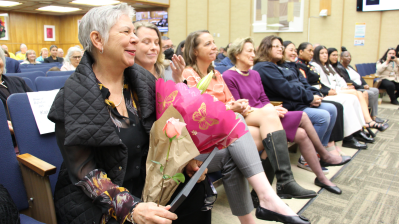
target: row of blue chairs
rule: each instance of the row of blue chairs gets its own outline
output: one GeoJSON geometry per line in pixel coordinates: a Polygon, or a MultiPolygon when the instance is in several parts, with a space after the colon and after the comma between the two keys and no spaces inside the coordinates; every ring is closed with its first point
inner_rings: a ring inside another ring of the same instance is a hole
{"type": "Polygon", "coordinates": [[[41,71],[45,73],[51,68],[54,67],[62,68],[62,64],[57,62],[55,63],[51,63],[33,64],[21,64],[20,67],[22,73],[28,72],[41,71]]]}
{"type": "Polygon", "coordinates": [[[68,75],[64,76],[44,77],[36,77],[34,85],[33,83],[30,79],[26,77],[22,77],[27,85],[35,92],[40,91],[47,91],[57,89],[59,89],[63,87],[66,81],[69,77],[68,75]]]}
{"type": "Polygon", "coordinates": [[[28,86],[34,91],[39,91],[52,90],[50,85],[46,89],[46,85],[49,83],[54,83],[52,82],[58,83],[62,82],[62,86],[58,87],[57,89],[62,87],[65,82],[66,78],[64,77],[69,77],[74,71],[53,71],[47,72],[47,74],[44,73],[39,71],[34,71],[36,72],[16,73],[6,73],[6,76],[15,76],[23,78],[28,86]],[[43,79],[43,77],[45,77],[52,78],[54,79],[43,79]],[[46,84],[40,83],[44,80],[48,80],[44,82],[46,83],[46,84]],[[36,79],[40,77],[40,78],[37,82],[36,79]],[[62,77],[64,78],[55,78],[57,77],[62,77]],[[63,82],[59,80],[64,80],[63,82]],[[38,89],[39,87],[37,86],[42,86],[38,89]],[[54,80],[52,81],[49,80],[54,80]],[[37,83],[36,85],[34,84],[37,83]]]}
{"type": "Polygon", "coordinates": [[[364,76],[371,75],[376,73],[376,63],[364,63],[362,64],[356,64],[356,68],[358,73],[362,76],[364,76]]]}
{"type": "Polygon", "coordinates": [[[5,110],[2,102],[0,102],[0,140],[2,144],[0,160],[0,182],[9,192],[18,209],[24,213],[29,214],[33,217],[20,214],[20,223],[25,224],[56,223],[56,218],[53,200],[53,194],[58,175],[59,169],[63,160],[57,145],[54,133],[40,135],[30,105],[26,92],[19,94],[13,94],[7,99],[8,113],[13,124],[16,141],[21,154],[16,157],[10,133],[8,129],[7,118],[5,110]]]}

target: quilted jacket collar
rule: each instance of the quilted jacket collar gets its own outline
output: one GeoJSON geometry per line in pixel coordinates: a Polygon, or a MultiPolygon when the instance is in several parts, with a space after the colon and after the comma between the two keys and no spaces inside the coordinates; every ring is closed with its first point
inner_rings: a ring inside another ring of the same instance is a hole
{"type": "MultiPolygon", "coordinates": [[[[97,84],[95,75],[92,69],[93,59],[89,53],[85,52],[80,63],[73,74],[72,74],[58,94],[53,104],[48,117],[54,122],[64,122],[65,126],[65,145],[82,145],[98,147],[101,146],[108,146],[121,144],[120,140],[115,131],[115,126],[111,120],[108,110],[105,105],[104,100],[97,84]]],[[[141,116],[144,127],[149,132],[154,121],[155,113],[155,79],[153,75],[135,63],[132,67],[127,68],[124,73],[132,88],[136,90],[141,111],[141,116]]]]}

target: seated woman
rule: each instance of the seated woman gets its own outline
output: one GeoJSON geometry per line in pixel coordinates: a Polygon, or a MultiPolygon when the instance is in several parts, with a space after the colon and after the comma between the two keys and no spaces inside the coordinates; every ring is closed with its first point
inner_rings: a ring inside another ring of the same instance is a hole
{"type": "Polygon", "coordinates": [[[312,64],[315,68],[316,72],[318,72],[320,76],[320,81],[323,86],[321,89],[322,93],[327,96],[326,99],[330,96],[345,94],[343,97],[345,98],[349,95],[355,95],[359,101],[361,110],[363,117],[357,116],[356,118],[364,120],[367,124],[369,128],[376,128],[381,131],[385,131],[388,127],[388,123],[382,124],[373,121],[368,110],[368,106],[362,93],[353,89],[348,89],[347,85],[344,79],[338,75],[338,74],[333,68],[328,61],[328,53],[327,49],[323,46],[318,46],[314,51],[314,55],[312,64]]]}
{"type": "MultiPolygon", "coordinates": [[[[173,223],[210,223],[210,211],[201,211],[205,200],[204,184],[197,184],[189,196],[177,210],[175,214],[168,211],[170,207],[159,207],[154,203],[144,203],[140,200],[145,180],[145,163],[149,147],[149,132],[156,119],[155,102],[155,79],[149,72],[134,63],[138,39],[135,35],[132,20],[134,13],[133,8],[124,3],[117,5],[111,5],[93,8],[83,16],[79,28],[79,40],[85,50],[82,60],[56,97],[48,116],[55,124],[55,132],[58,144],[64,159],[59,175],[54,197],[57,215],[63,223],[173,223]]],[[[185,172],[194,172],[197,162],[193,159],[185,168],[185,172]]]]}
{"type": "Polygon", "coordinates": [[[40,56],[35,60],[38,62],[42,62],[40,63],[44,62],[44,58],[47,58],[48,56],[48,49],[46,48],[42,48],[40,51],[40,56]]]}
{"type": "MultiPolygon", "coordinates": [[[[6,71],[6,58],[3,50],[1,48],[0,50],[0,98],[4,106],[4,108],[7,108],[7,99],[11,94],[18,93],[32,92],[32,90],[28,87],[23,79],[19,77],[15,76],[7,76],[5,75],[6,71]]],[[[8,122],[9,129],[12,136],[14,147],[16,147],[16,142],[15,140],[13,127],[8,113],[6,113],[8,122]]],[[[15,148],[16,153],[18,154],[19,152],[17,148],[15,148]]]]}
{"type": "MultiPolygon", "coordinates": [[[[273,191],[263,172],[255,146],[250,133],[247,133],[232,144],[227,148],[219,151],[208,167],[208,172],[222,171],[223,177],[223,181],[233,214],[237,216],[242,223],[254,223],[255,221],[250,213],[253,209],[249,193],[249,189],[244,177],[246,177],[255,190],[260,196],[260,206],[257,218],[266,218],[265,214],[270,214],[268,209],[283,214],[283,220],[287,220],[288,217],[302,221],[287,207],[282,202],[273,191]],[[228,167],[236,167],[239,169],[225,169],[228,167]]],[[[135,23],[136,27],[136,34],[139,39],[136,52],[136,63],[150,71],[154,72],[156,77],[162,77],[162,73],[156,71],[162,71],[162,65],[158,57],[161,47],[161,36],[156,26],[148,23],[135,23]]],[[[174,64],[178,66],[174,70],[175,81],[182,82],[182,73],[185,65],[184,61],[179,61],[179,57],[173,56],[174,64]]],[[[187,36],[187,41],[191,41],[192,35],[187,36]]],[[[271,216],[267,219],[272,220],[277,216],[271,216]]]]}
{"type": "Polygon", "coordinates": [[[397,98],[399,97],[399,58],[397,58],[396,53],[394,48],[389,48],[385,53],[381,59],[377,63],[377,68],[376,75],[379,75],[380,80],[378,81],[377,86],[380,89],[385,89],[390,97],[391,103],[395,105],[399,105],[397,98]]]}
{"type": "MultiPolygon", "coordinates": [[[[351,148],[360,149],[366,149],[367,145],[358,141],[357,139],[370,143],[375,141],[373,138],[369,137],[361,131],[364,122],[358,117],[363,115],[360,111],[360,105],[358,101],[355,96],[350,96],[346,97],[342,96],[329,96],[324,102],[334,103],[337,107],[337,104],[342,105],[346,108],[345,113],[342,110],[342,115],[340,115],[340,123],[336,123],[335,127],[336,126],[341,125],[342,132],[340,131],[341,138],[338,138],[339,134],[336,133],[334,134],[335,138],[329,140],[338,141],[343,140],[342,146],[351,148]]],[[[319,75],[311,64],[309,64],[313,57],[313,47],[311,43],[305,42],[299,45],[298,49],[299,55],[297,63],[296,61],[296,66],[300,72],[312,86],[318,90],[320,95],[323,95],[320,89],[321,87],[319,75]]],[[[337,150],[339,148],[336,146],[337,150]]]]}
{"type": "Polygon", "coordinates": [[[60,70],[63,71],[74,71],[79,64],[82,57],[81,49],[76,47],[71,47],[70,49],[69,47],[67,54],[65,58],[64,63],[60,70]]]}
{"type": "Polygon", "coordinates": [[[36,54],[34,50],[28,50],[26,53],[26,60],[21,63],[22,64],[41,64],[41,62],[37,62],[36,59],[36,54]]]}
{"type": "MultiPolygon", "coordinates": [[[[251,107],[254,111],[248,114],[245,119],[251,131],[252,135],[256,142],[261,142],[264,137],[262,134],[272,132],[267,129],[272,129],[273,126],[282,126],[287,133],[292,132],[293,127],[289,125],[296,122],[291,115],[299,112],[297,111],[285,113],[280,119],[277,115],[264,92],[259,73],[250,69],[253,65],[253,60],[255,56],[253,42],[251,38],[246,38],[234,41],[229,48],[228,55],[230,59],[236,66],[224,72],[223,77],[232,94],[235,99],[247,99],[251,107]]],[[[323,146],[311,122],[305,113],[301,113],[303,117],[299,117],[299,126],[295,127],[296,131],[289,141],[298,143],[301,152],[317,177],[315,181],[315,185],[321,185],[326,187],[326,189],[334,193],[340,194],[341,190],[328,180],[322,171],[319,160],[316,154],[316,150],[321,157],[322,163],[327,161],[333,165],[341,165],[346,162],[350,161],[350,157],[335,156],[327,151],[323,146]]],[[[278,112],[281,107],[276,107],[278,112]]],[[[261,143],[256,144],[261,145],[261,143]]]]}
{"type": "Polygon", "coordinates": [[[42,59],[44,60],[43,63],[51,63],[56,62],[63,63],[64,59],[56,56],[58,56],[58,47],[56,45],[52,45],[51,47],[50,45],[50,56],[46,58],[42,59]]]}
{"type": "MultiPolygon", "coordinates": [[[[379,92],[378,88],[370,87],[357,71],[350,65],[351,59],[351,55],[349,51],[343,51],[340,56],[340,62],[332,63],[335,59],[335,56],[333,57],[330,56],[329,59],[333,67],[347,83],[351,83],[357,91],[367,92],[368,96],[369,106],[371,109],[370,116],[371,114],[372,119],[378,123],[384,123],[384,120],[377,117],[378,113],[378,102],[379,92]]],[[[332,49],[335,50],[337,49],[332,49]]]]}

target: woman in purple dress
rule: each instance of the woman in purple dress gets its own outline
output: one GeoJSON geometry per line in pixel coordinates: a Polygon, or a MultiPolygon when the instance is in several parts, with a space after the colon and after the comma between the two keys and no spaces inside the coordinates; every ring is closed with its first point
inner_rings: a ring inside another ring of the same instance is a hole
{"type": "MultiPolygon", "coordinates": [[[[249,69],[253,65],[253,61],[255,56],[254,51],[253,42],[251,38],[239,39],[233,42],[229,50],[228,55],[236,66],[224,72],[223,77],[226,83],[235,99],[247,99],[254,112],[250,113],[245,119],[253,137],[258,146],[261,146],[263,137],[262,135],[264,127],[272,126],[271,124],[278,122],[268,119],[265,108],[272,107],[269,100],[264,91],[260,77],[257,71],[249,69]]],[[[351,157],[343,157],[331,154],[324,148],[311,122],[305,112],[294,111],[288,112],[283,116],[280,116],[281,123],[287,134],[288,140],[298,144],[302,154],[317,177],[315,181],[316,186],[320,183],[333,193],[340,194],[343,192],[325,176],[321,168],[316,152],[318,152],[322,161],[334,165],[341,165],[349,161],[351,157]]],[[[277,111],[286,109],[280,106],[275,107],[277,111]]],[[[262,161],[266,156],[265,151],[262,155],[262,161]]]]}

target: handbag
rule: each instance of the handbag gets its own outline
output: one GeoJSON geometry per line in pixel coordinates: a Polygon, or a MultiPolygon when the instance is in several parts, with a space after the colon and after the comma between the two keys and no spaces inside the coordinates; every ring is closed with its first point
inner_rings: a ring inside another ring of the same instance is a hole
{"type": "Polygon", "coordinates": [[[4,186],[0,184],[0,223],[5,224],[19,224],[20,222],[18,209],[16,205],[12,199],[8,191],[4,186]]]}

